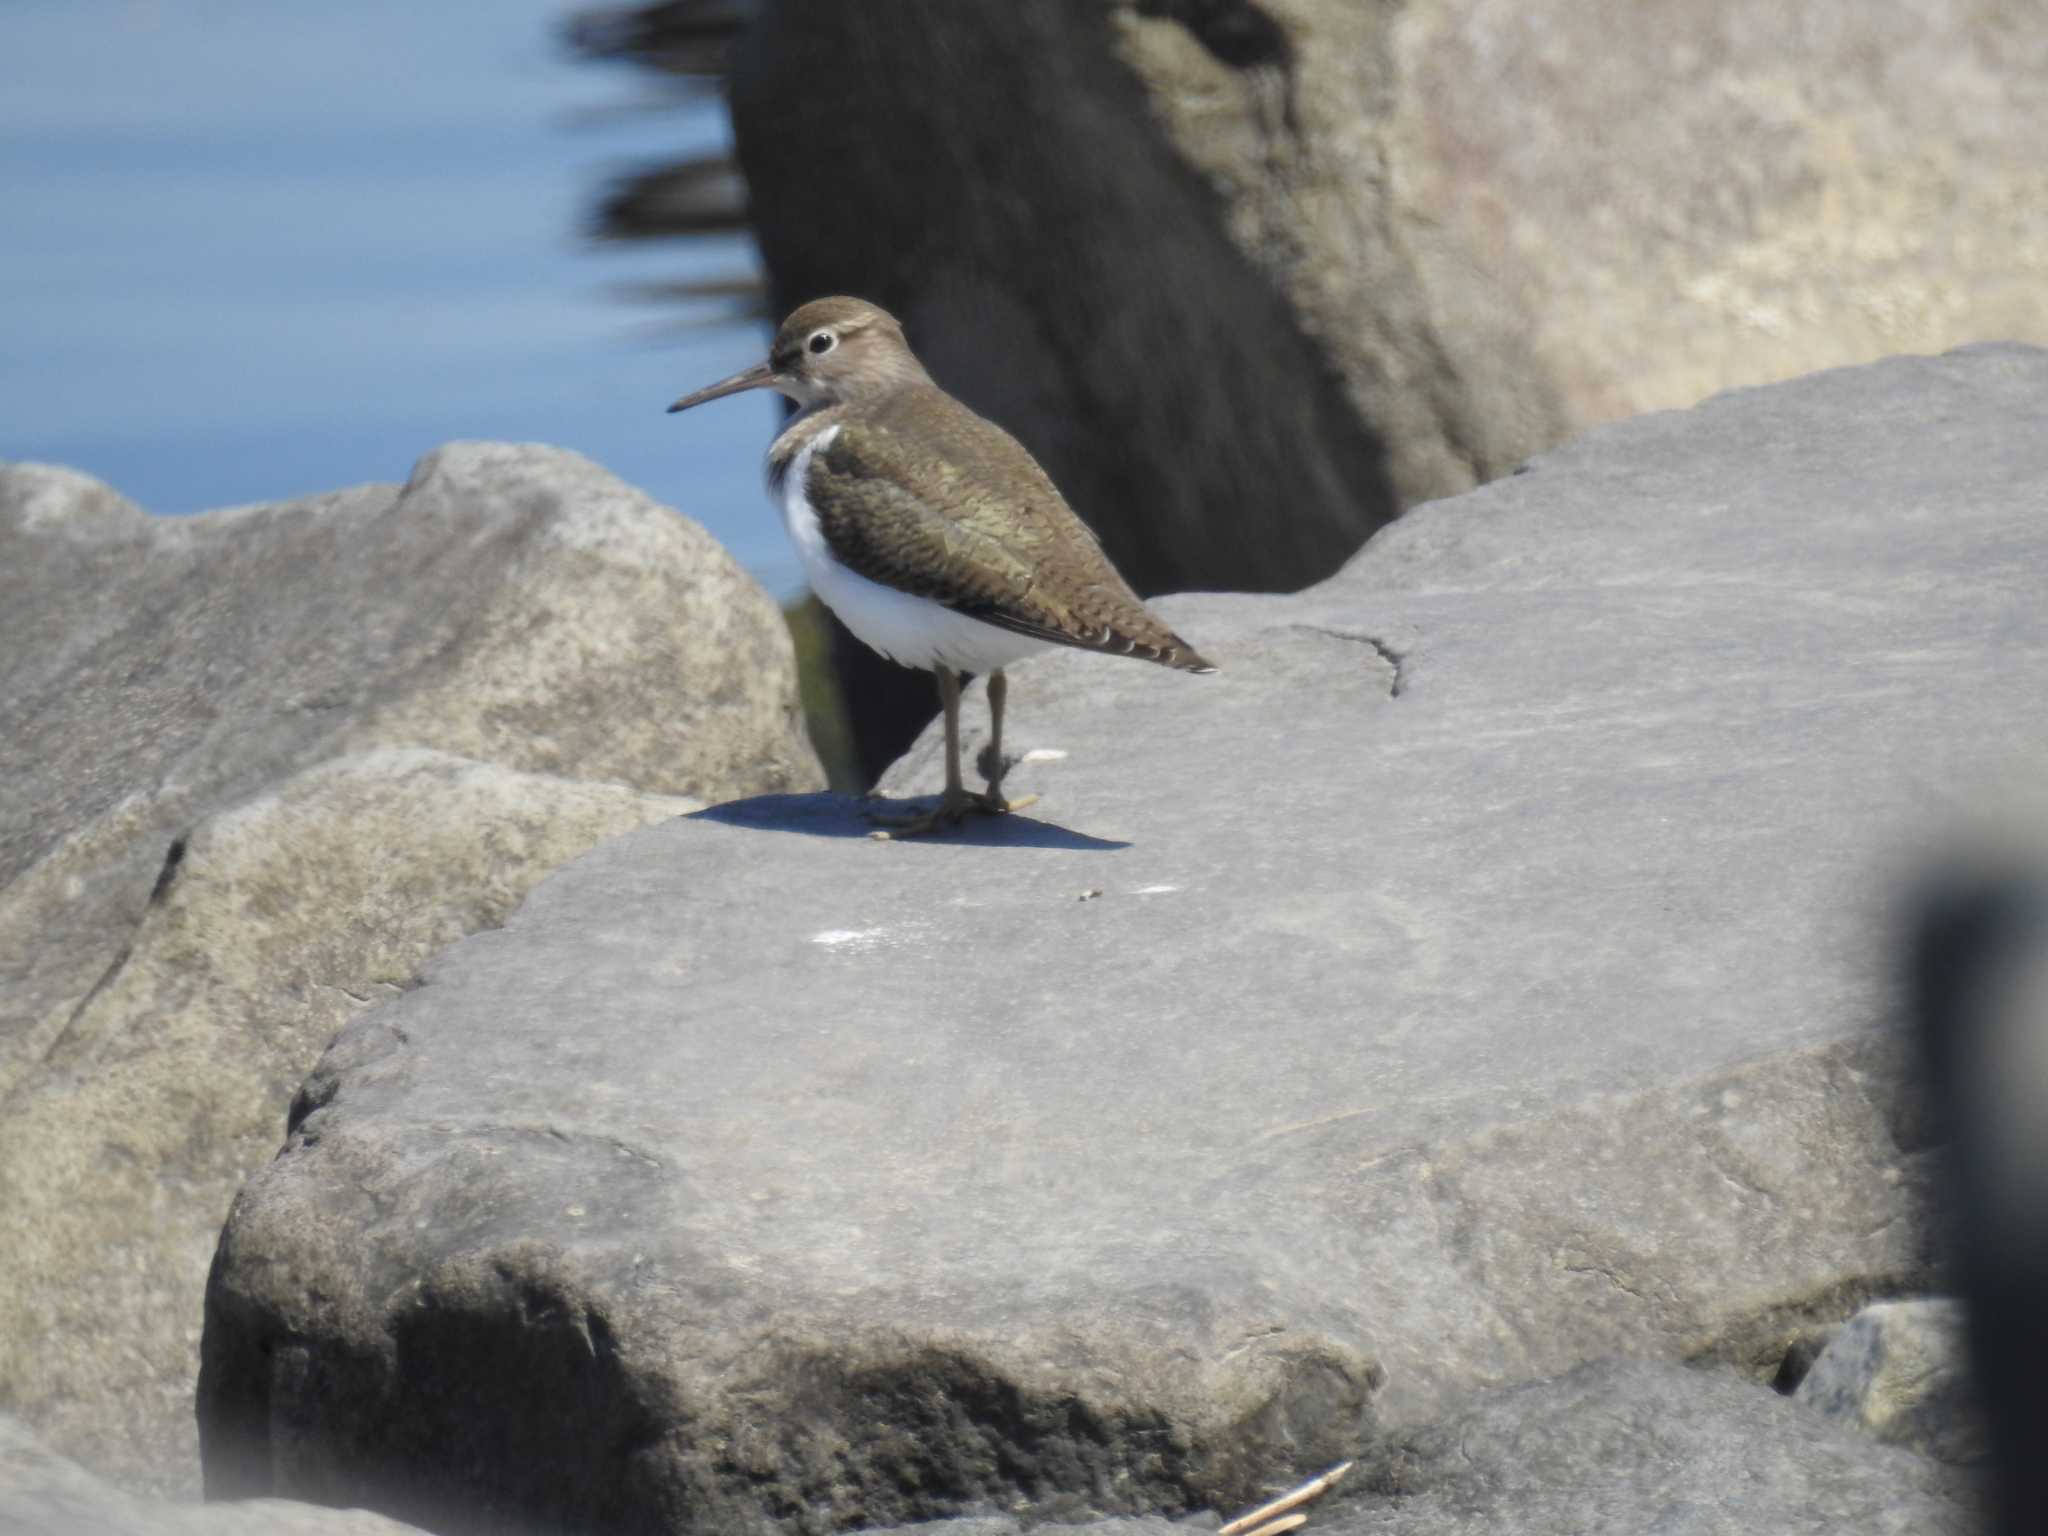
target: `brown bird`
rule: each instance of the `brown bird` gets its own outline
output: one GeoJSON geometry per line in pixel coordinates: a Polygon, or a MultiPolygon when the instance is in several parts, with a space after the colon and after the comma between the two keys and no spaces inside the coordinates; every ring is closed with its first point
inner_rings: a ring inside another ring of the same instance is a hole
{"type": "Polygon", "coordinates": [[[914,356],[896,319],[859,298],[835,297],[806,303],[781,324],[766,361],[675,401],[671,413],[752,388],[776,389],[799,408],[769,448],[768,477],[814,592],[864,643],[901,664],[935,671],[944,712],[947,756],[945,795],[931,812],[890,823],[902,835],[954,824],[971,812],[1002,813],[1030,802],[1004,800],[1000,786],[1012,762],[1001,752],[1007,665],[1055,644],[1136,657],[1197,674],[1216,670],[1143,605],[1025,447],[937,387],[914,356]],[[961,672],[986,673],[992,733],[976,762],[987,788],[977,796],[964,790],[958,759],[961,672]]]}

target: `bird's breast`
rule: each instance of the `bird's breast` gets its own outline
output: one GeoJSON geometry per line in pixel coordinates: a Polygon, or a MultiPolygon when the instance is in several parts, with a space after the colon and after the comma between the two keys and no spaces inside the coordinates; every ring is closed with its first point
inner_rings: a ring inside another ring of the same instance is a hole
{"type": "Polygon", "coordinates": [[[791,418],[771,444],[766,461],[767,480],[771,493],[779,498],[784,495],[788,482],[793,475],[801,479],[800,459],[808,465],[808,451],[837,428],[836,412],[818,409],[806,409],[791,418]]]}
{"type": "Polygon", "coordinates": [[[795,429],[786,429],[771,448],[769,458],[769,480],[779,503],[789,536],[815,588],[821,567],[836,565],[807,492],[808,471],[814,455],[829,445],[838,432],[836,423],[804,434],[784,453],[785,443],[795,429]]]}

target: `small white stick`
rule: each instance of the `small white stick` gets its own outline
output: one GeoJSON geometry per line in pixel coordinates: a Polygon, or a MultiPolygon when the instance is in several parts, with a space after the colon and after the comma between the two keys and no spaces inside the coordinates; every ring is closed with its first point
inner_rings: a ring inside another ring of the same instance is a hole
{"type": "MultiPolygon", "coordinates": [[[[1216,1536],[1267,1536],[1267,1528],[1261,1524],[1322,1495],[1342,1479],[1356,1464],[1347,1460],[1287,1493],[1235,1519],[1221,1527],[1216,1536]]],[[[1307,1519],[1305,1515],[1296,1518],[1293,1524],[1276,1524],[1269,1529],[1273,1531],[1290,1530],[1307,1519]]]]}

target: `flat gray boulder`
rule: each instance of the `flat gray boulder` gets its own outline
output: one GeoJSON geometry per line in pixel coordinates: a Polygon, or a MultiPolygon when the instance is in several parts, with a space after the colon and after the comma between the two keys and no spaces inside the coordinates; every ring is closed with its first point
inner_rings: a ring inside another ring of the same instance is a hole
{"type": "MultiPolygon", "coordinates": [[[[433,1527],[512,1520],[708,1530],[878,1527],[957,1512],[1234,1509],[1268,1486],[1605,1355],[1726,1362],[1768,1378],[1792,1340],[1872,1294],[1927,1288],[1925,1132],[1898,1096],[1887,885],[1934,814],[2043,745],[2048,352],[2000,346],[1823,375],[1601,430],[1506,482],[1412,513],[1328,584],[1292,598],[1187,597],[1165,610],[1224,670],[1206,679],[1065,653],[1017,669],[1010,707],[1031,812],[924,843],[875,843],[849,801],[763,796],[617,838],[542,883],[505,926],[439,955],[419,988],[351,1024],[306,1085],[286,1149],[237,1200],[209,1284],[200,1412],[209,1490],[363,1502],[433,1527]]],[[[899,792],[937,785],[929,740],[891,780],[899,792]]]]}
{"type": "Polygon", "coordinates": [[[408,986],[426,955],[501,918],[542,874],[605,837],[730,795],[823,782],[797,724],[791,648],[777,607],[702,530],[573,454],[537,447],[458,443],[423,459],[410,482],[178,520],[151,519],[87,476],[40,466],[0,466],[0,1224],[0,1405],[32,1421],[53,1446],[137,1488],[196,1494],[200,1482],[192,1405],[206,1267],[233,1192],[274,1153],[280,1117],[311,1063],[349,1017],[408,986]]]}

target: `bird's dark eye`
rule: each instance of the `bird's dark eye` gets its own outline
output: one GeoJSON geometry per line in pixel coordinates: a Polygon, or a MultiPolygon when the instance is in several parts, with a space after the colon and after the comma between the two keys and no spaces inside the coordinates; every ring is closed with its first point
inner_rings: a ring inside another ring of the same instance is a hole
{"type": "Polygon", "coordinates": [[[809,351],[816,356],[830,351],[836,344],[838,338],[829,330],[821,330],[812,334],[808,341],[809,351]]]}

